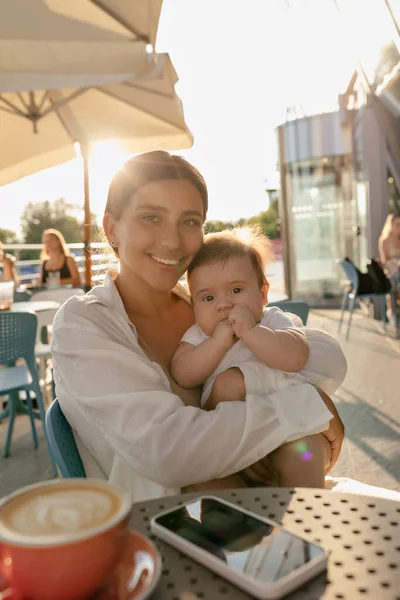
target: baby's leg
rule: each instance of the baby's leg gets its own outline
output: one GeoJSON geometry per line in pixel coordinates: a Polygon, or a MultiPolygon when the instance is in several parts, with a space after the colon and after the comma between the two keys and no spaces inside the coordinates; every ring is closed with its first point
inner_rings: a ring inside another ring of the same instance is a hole
{"type": "Polygon", "coordinates": [[[211,393],[204,406],[203,407],[204,410],[213,410],[220,402],[233,401],[245,401],[246,392],[243,374],[239,368],[233,367],[218,375],[214,381],[211,393]]]}
{"type": "Polygon", "coordinates": [[[273,470],[277,473],[281,487],[308,487],[325,488],[325,474],[330,462],[330,446],[329,442],[325,436],[321,434],[314,434],[283,445],[269,455],[273,470]]]}

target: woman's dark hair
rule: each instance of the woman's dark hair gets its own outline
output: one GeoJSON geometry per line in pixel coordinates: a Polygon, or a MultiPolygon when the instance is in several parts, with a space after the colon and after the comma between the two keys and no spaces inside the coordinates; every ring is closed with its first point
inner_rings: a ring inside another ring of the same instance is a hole
{"type": "Polygon", "coordinates": [[[128,160],[124,165],[121,170],[116,173],[112,180],[109,188],[106,206],[106,210],[119,220],[133,195],[142,187],[152,182],[162,180],[188,180],[200,193],[203,204],[203,215],[205,220],[208,207],[208,193],[205,181],[199,171],[181,156],[173,155],[165,151],[154,151],[138,155],[128,160]]]}

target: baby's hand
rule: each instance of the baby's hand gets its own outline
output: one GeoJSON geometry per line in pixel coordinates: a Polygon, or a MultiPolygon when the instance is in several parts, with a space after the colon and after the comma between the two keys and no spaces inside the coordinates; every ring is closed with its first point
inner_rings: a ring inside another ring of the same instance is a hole
{"type": "Polygon", "coordinates": [[[248,307],[242,304],[239,304],[234,306],[229,315],[229,321],[231,322],[233,330],[235,334],[240,339],[245,333],[256,325],[256,321],[252,312],[248,307]]]}
{"type": "Polygon", "coordinates": [[[213,333],[212,338],[217,340],[227,351],[232,347],[236,340],[235,339],[233,328],[231,324],[228,319],[219,322],[216,327],[213,333]]]}

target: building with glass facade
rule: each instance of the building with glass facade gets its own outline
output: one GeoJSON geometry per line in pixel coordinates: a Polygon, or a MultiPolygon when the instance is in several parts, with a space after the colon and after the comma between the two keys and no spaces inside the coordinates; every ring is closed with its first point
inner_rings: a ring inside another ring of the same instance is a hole
{"type": "Polygon", "coordinates": [[[384,223],[389,212],[400,211],[400,52],[400,0],[335,0],[344,28],[352,35],[360,63],[347,89],[339,98],[339,109],[332,113],[309,116],[289,121],[277,128],[281,179],[281,216],[287,293],[290,297],[306,299],[312,304],[335,301],[341,294],[342,272],[336,260],[349,256],[362,269],[370,257],[378,257],[378,240],[384,223]]]}

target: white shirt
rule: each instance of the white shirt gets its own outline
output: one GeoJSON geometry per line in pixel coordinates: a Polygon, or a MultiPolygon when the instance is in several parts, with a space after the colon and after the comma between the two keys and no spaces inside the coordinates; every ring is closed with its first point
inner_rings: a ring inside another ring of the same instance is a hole
{"type": "MultiPolygon", "coordinates": [[[[169,380],[160,365],[149,360],[138,343],[135,327],[130,321],[110,273],[108,273],[104,285],[96,287],[84,296],[71,298],[61,307],[54,321],[51,347],[53,355],[56,392],[62,409],[73,429],[87,476],[104,477],[130,493],[133,502],[179,493],[181,487],[198,482],[226,476],[242,469],[263,457],[299,431],[307,431],[307,414],[321,412],[321,423],[331,417],[325,406],[321,411],[320,397],[316,391],[310,395],[308,384],[298,385],[296,402],[302,406],[301,417],[293,417],[291,389],[278,392],[280,400],[269,403],[268,398],[248,397],[246,402],[224,402],[215,411],[207,412],[192,406],[185,406],[179,397],[171,392],[169,380]]],[[[342,383],[347,369],[345,358],[338,343],[328,335],[321,332],[316,343],[307,335],[310,345],[309,369],[323,374],[324,388],[329,394],[342,383]]],[[[178,285],[173,292],[185,298],[185,289],[178,285]]]]}

